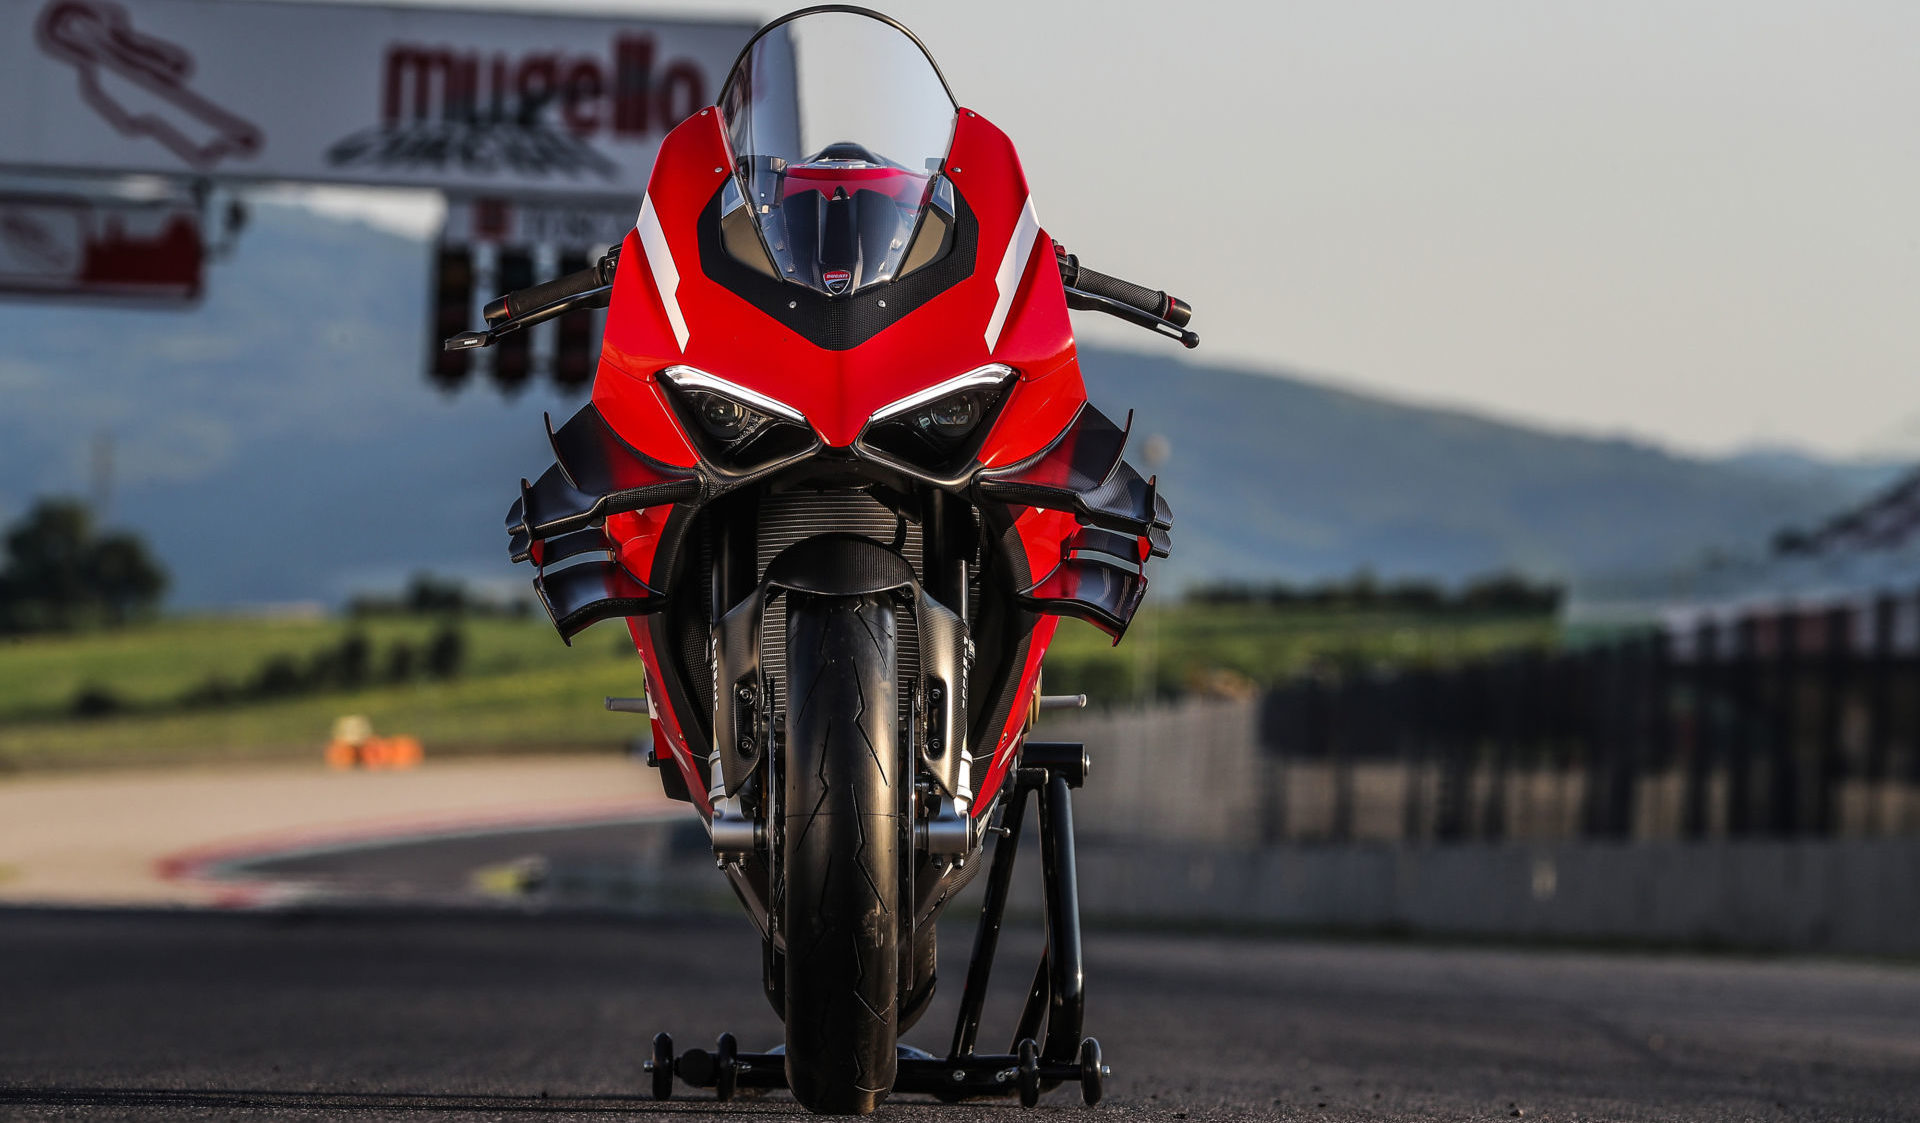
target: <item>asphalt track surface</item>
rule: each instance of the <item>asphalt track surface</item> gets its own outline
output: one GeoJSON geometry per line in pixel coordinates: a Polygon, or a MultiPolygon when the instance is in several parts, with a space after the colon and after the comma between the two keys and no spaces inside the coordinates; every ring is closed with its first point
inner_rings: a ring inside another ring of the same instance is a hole
{"type": "MultiPolygon", "coordinates": [[[[382,907],[283,913],[0,911],[0,1119],[607,1119],[801,1116],[784,1093],[722,1105],[687,1087],[667,1105],[646,1098],[641,1064],[654,1031],[669,1030],[684,1050],[732,1030],[749,1050],[777,1044],[781,1028],[759,992],[757,944],[744,918],[720,915],[597,915],[505,909],[415,910],[382,907]]],[[[1089,1113],[1071,1087],[1052,1092],[1037,1110],[1042,1117],[1377,1119],[1920,1120],[1920,970],[1909,965],[1319,942],[1200,935],[1089,932],[1089,1025],[1114,1069],[1106,1102],[1089,1113]]],[[[380,854],[413,887],[532,845],[562,853],[579,839],[520,837],[380,854]]],[[[1009,1030],[1041,940],[1038,931],[1009,929],[982,1043],[995,1049],[1009,1030]]],[[[945,1046],[971,933],[971,916],[953,915],[943,927],[943,996],[908,1040],[937,1052],[945,1046]]],[[[1012,1103],[950,1106],[906,1098],[886,1105],[879,1118],[1033,1118],[1012,1103]]],[[[342,875],[359,859],[339,855],[302,858],[307,871],[342,875]]]]}

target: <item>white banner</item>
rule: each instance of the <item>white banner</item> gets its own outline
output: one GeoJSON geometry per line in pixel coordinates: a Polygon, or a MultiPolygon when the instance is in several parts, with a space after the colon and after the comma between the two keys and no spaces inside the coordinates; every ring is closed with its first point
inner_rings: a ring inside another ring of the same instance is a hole
{"type": "Polygon", "coordinates": [[[0,165],[21,169],[209,176],[444,188],[458,191],[635,197],[642,193],[662,136],[678,122],[714,101],[735,55],[755,28],[750,23],[537,15],[491,11],[225,0],[0,0],[0,165]]]}

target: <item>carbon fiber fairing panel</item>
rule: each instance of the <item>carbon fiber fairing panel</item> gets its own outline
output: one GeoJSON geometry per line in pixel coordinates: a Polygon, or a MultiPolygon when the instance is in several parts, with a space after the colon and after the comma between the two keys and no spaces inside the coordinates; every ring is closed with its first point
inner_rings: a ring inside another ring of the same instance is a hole
{"type": "Polygon", "coordinates": [[[543,567],[571,558],[594,552],[608,553],[611,547],[602,528],[589,527],[584,529],[536,541],[527,541],[523,533],[516,537],[516,543],[525,543],[524,553],[516,546],[513,561],[531,560],[536,566],[543,567]]]}
{"type": "Polygon", "coordinates": [[[1022,605],[1033,611],[1084,619],[1119,641],[1124,634],[1145,593],[1148,584],[1143,565],[1149,555],[1146,537],[1125,535],[1092,526],[1082,528],[1065,544],[1065,559],[1047,575],[1018,594],[1022,605]]]}
{"type": "Polygon", "coordinates": [[[592,624],[607,619],[643,615],[660,610],[665,598],[614,561],[591,561],[539,574],[533,584],[556,629],[569,644],[572,637],[592,624]]]}
{"type": "Polygon", "coordinates": [[[551,448],[569,483],[579,491],[616,497],[669,482],[690,482],[693,476],[690,470],[660,463],[633,448],[615,434],[591,402],[575,413],[557,432],[552,426],[550,415],[543,415],[551,448]]]}
{"type": "Polygon", "coordinates": [[[1063,503],[1063,498],[1096,490],[1108,481],[1121,461],[1131,422],[1131,412],[1126,427],[1120,426],[1088,403],[1052,444],[1035,457],[1015,465],[981,473],[977,483],[983,494],[1005,501],[1055,509],[1072,509],[1063,503]]]}
{"type": "Polygon", "coordinates": [[[653,613],[663,606],[665,597],[614,561],[601,521],[608,515],[676,502],[699,495],[701,483],[693,472],[657,462],[634,449],[616,436],[593,404],[586,405],[556,431],[547,417],[546,430],[556,460],[535,482],[521,481],[521,494],[506,514],[510,558],[515,562],[530,561],[541,569],[532,582],[557,631],[567,640],[597,621],[653,613]],[[596,552],[603,558],[550,572],[546,566],[596,552]]]}
{"type": "Polygon", "coordinates": [[[1088,404],[1050,447],[1025,463],[981,473],[975,484],[980,495],[987,500],[1071,512],[1083,522],[1151,540],[1153,554],[1166,557],[1172,517],[1170,506],[1158,495],[1154,481],[1144,478],[1121,458],[1131,425],[1131,413],[1124,428],[1088,404]]]}
{"type": "Polygon", "coordinates": [[[522,480],[520,499],[510,508],[506,521],[515,561],[527,557],[530,542],[579,530],[611,514],[674,502],[698,495],[699,479],[690,471],[661,464],[630,448],[614,434],[592,404],[586,405],[556,433],[548,419],[547,432],[557,461],[532,483],[522,480]]]}

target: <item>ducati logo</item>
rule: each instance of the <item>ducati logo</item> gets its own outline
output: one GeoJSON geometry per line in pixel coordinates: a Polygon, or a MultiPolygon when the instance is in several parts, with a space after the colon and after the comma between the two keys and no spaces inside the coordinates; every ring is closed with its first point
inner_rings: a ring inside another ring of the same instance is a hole
{"type": "Polygon", "coordinates": [[[834,295],[840,295],[847,291],[852,279],[852,275],[850,271],[842,269],[832,269],[824,272],[823,280],[829,292],[834,295]]]}

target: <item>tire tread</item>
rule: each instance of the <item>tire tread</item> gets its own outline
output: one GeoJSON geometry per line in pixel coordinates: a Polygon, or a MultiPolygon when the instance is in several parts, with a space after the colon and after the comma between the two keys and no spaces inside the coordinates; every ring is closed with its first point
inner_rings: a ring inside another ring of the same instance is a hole
{"type": "Polygon", "coordinates": [[[806,809],[785,815],[782,846],[785,871],[780,920],[786,936],[787,1074],[797,1100],[813,1111],[863,1115],[876,1109],[890,1091],[896,1070],[898,948],[904,829],[901,792],[895,790],[889,762],[896,754],[894,679],[896,652],[892,607],[885,597],[827,598],[794,593],[788,607],[789,683],[784,807],[806,809]]]}

